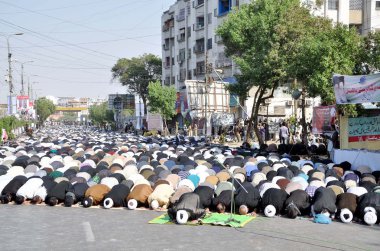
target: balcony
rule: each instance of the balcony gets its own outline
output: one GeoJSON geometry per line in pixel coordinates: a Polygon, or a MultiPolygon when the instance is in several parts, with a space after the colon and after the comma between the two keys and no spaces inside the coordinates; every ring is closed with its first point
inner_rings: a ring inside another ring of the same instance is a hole
{"type": "Polygon", "coordinates": [[[204,45],[197,45],[193,47],[193,52],[196,54],[204,53],[205,49],[204,51],[204,45]]]}
{"type": "Polygon", "coordinates": [[[177,40],[178,42],[182,42],[185,41],[185,33],[183,33],[178,35],[177,36],[177,40]]]}
{"type": "Polygon", "coordinates": [[[198,8],[204,5],[204,0],[196,0],[194,1],[193,2],[193,6],[194,8],[198,8]]]}
{"type": "Polygon", "coordinates": [[[225,59],[221,60],[216,60],[215,62],[215,66],[216,68],[220,68],[231,67],[232,65],[232,60],[230,59],[225,59]]]}
{"type": "Polygon", "coordinates": [[[193,24],[193,29],[194,31],[198,31],[204,29],[204,24],[203,23],[199,23],[197,24],[193,24]]]}

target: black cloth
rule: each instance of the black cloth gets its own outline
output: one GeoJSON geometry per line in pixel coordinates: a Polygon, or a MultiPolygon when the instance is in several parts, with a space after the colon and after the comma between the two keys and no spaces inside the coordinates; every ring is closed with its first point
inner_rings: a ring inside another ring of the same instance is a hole
{"type": "Polygon", "coordinates": [[[245,205],[248,207],[249,211],[254,210],[258,206],[260,199],[260,195],[259,190],[255,187],[249,182],[245,182],[241,184],[245,189],[245,190],[241,187],[238,188],[236,192],[235,199],[235,207],[238,209],[241,205],[245,205]]]}
{"type": "Polygon", "coordinates": [[[285,210],[287,210],[291,204],[292,203],[297,207],[300,212],[301,215],[308,215],[310,212],[311,203],[310,202],[311,200],[309,195],[306,191],[302,190],[296,190],[292,192],[291,192],[290,196],[286,199],[285,204],[285,210]]]}
{"type": "Polygon", "coordinates": [[[11,195],[13,199],[14,197],[21,186],[25,184],[27,180],[28,179],[24,176],[16,176],[6,185],[2,191],[1,195],[11,195]]]}
{"type": "Polygon", "coordinates": [[[106,194],[105,199],[110,198],[114,201],[113,207],[126,207],[127,205],[127,198],[130,192],[130,191],[129,187],[124,184],[118,184],[114,186],[113,187],[110,192],[106,194]]]}
{"type": "Polygon", "coordinates": [[[43,182],[43,186],[46,188],[47,194],[49,194],[53,188],[54,188],[57,183],[52,179],[48,176],[43,176],[45,177],[42,177],[43,182]]]}
{"type": "Polygon", "coordinates": [[[85,196],[85,193],[89,187],[87,184],[88,183],[77,183],[72,186],[72,193],[74,193],[75,197],[75,202],[78,202],[83,200],[85,196]]]}
{"type": "Polygon", "coordinates": [[[275,188],[269,188],[264,194],[261,202],[261,206],[263,210],[264,210],[266,206],[271,205],[273,205],[274,206],[276,210],[276,214],[280,214],[283,210],[284,208],[284,204],[288,196],[286,192],[284,190],[275,188]]]}
{"type": "Polygon", "coordinates": [[[378,221],[377,221],[378,223],[380,219],[379,214],[380,216],[380,195],[379,193],[369,192],[359,197],[359,199],[357,211],[360,217],[363,217],[365,213],[364,214],[364,209],[367,207],[372,207],[376,210],[378,217],[378,221]]]}
{"type": "Polygon", "coordinates": [[[195,220],[200,218],[204,216],[205,214],[205,210],[200,208],[200,198],[198,194],[194,193],[186,193],[181,196],[177,202],[173,204],[173,206],[168,209],[168,214],[171,219],[176,219],[176,215],[179,210],[184,210],[189,213],[189,220],[195,220]]]}
{"type": "Polygon", "coordinates": [[[213,198],[212,202],[214,209],[220,203],[225,206],[225,210],[228,211],[230,210],[231,206],[230,207],[231,202],[231,198],[232,194],[231,190],[225,190],[221,192],[217,197],[213,198]]]}
{"type": "Polygon", "coordinates": [[[65,199],[66,193],[69,192],[73,192],[73,187],[71,183],[67,181],[61,181],[61,182],[56,184],[48,193],[46,199],[46,201],[49,201],[50,198],[57,198],[58,200],[58,202],[63,202],[65,199]]]}
{"type": "Polygon", "coordinates": [[[214,195],[214,189],[210,188],[212,187],[204,186],[198,186],[194,191],[194,193],[198,194],[198,195],[200,199],[200,208],[204,209],[206,208],[210,208],[212,204],[212,200],[214,195]]]}
{"type": "Polygon", "coordinates": [[[313,199],[313,205],[315,214],[319,214],[325,210],[326,210],[331,214],[335,213],[336,209],[337,209],[336,204],[336,195],[332,189],[323,187],[319,187],[315,192],[313,199]]]}
{"type": "Polygon", "coordinates": [[[125,176],[123,174],[119,173],[114,173],[112,174],[108,177],[113,177],[117,179],[120,184],[124,179],[125,181],[125,176]]]}

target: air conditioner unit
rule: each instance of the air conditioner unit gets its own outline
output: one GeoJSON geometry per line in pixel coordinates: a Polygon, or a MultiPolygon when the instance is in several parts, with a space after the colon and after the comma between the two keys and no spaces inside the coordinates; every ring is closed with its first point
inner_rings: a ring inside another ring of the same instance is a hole
{"type": "Polygon", "coordinates": [[[288,106],[292,106],[293,102],[294,101],[289,100],[287,101],[286,102],[287,107],[288,106]]]}
{"type": "Polygon", "coordinates": [[[265,104],[268,105],[270,104],[272,100],[270,99],[265,99],[265,104]]]}

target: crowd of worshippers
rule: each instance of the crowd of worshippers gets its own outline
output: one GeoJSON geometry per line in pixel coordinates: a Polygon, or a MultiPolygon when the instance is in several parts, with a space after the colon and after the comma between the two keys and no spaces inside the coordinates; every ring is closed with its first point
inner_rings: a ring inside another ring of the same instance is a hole
{"type": "Polygon", "coordinates": [[[175,138],[159,138],[136,136],[114,133],[104,133],[67,127],[63,128],[47,128],[35,133],[34,138],[26,137],[16,143],[0,148],[0,200],[2,204],[12,203],[19,204],[37,204],[44,203],[51,206],[62,204],[67,207],[77,204],[87,208],[91,206],[136,208],[167,209],[170,217],[180,224],[203,217],[208,212],[247,214],[263,213],[267,217],[281,215],[291,218],[302,216],[311,217],[315,222],[328,223],[333,219],[339,219],[344,222],[363,222],[369,225],[378,224],[380,219],[380,171],[374,171],[364,165],[353,171],[350,163],[346,162],[336,164],[327,159],[316,157],[313,161],[301,158],[294,154],[279,154],[279,150],[268,147],[263,151],[247,154],[239,149],[207,144],[203,141],[187,141],[177,146],[175,138]],[[232,198],[234,202],[231,211],[232,198]]]}

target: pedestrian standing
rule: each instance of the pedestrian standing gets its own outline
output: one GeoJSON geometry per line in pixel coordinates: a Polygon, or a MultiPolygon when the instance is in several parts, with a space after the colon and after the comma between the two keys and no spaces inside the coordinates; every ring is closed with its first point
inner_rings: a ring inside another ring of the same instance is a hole
{"type": "Polygon", "coordinates": [[[283,122],[281,128],[280,126],[279,132],[280,144],[288,144],[289,136],[289,131],[288,127],[287,127],[285,122],[283,122]]]}

